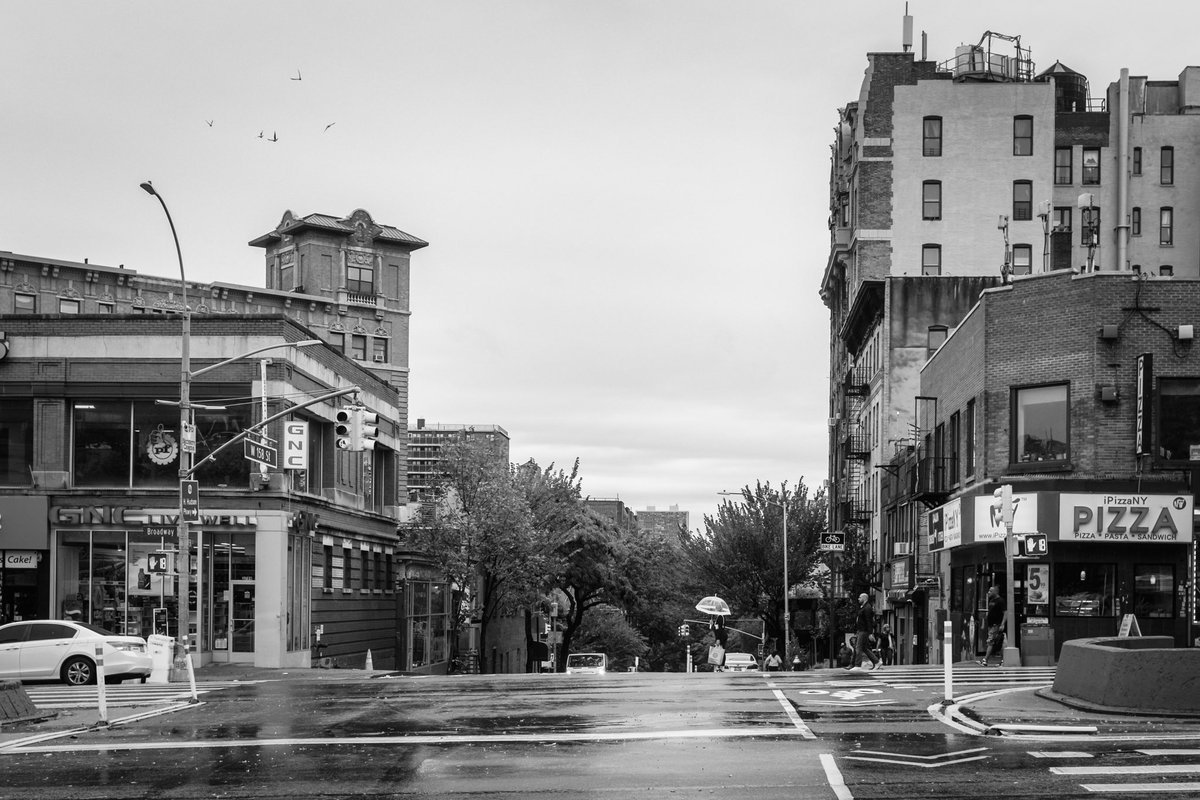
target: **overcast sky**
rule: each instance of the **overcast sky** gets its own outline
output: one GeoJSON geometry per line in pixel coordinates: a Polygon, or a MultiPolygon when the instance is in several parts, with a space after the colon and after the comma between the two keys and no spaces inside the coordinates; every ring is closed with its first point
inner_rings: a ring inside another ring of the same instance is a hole
{"type": "MultiPolygon", "coordinates": [[[[633,508],[680,506],[698,528],[721,500],[715,493],[762,481],[820,486],[826,477],[829,316],[817,293],[828,253],[829,146],[839,107],[857,99],[869,51],[900,51],[903,1],[821,3],[784,0],[381,0],[377,2],[0,2],[0,250],[177,275],[174,247],[160,207],[137,184],[152,179],[172,210],[190,280],[264,285],[263,252],[246,242],[275,228],[285,210],[346,216],[357,208],[431,243],[413,255],[410,422],[496,424],[510,432],[513,460],[580,464],[585,493],[619,498],[633,508]]],[[[1200,56],[1183,2],[979,2],[910,0],[918,55],[927,30],[930,58],[941,62],[988,30],[1021,37],[1041,72],[1057,59],[1088,76],[1095,97],[1128,66],[1132,74],[1170,81],[1200,56]]]]}

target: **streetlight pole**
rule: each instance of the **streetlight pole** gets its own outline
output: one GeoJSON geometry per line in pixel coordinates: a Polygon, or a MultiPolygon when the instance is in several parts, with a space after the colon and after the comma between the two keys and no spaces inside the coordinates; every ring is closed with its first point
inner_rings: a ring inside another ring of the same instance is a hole
{"type": "Polygon", "coordinates": [[[139,184],[143,190],[158,199],[167,218],[175,245],[179,265],[182,307],[180,392],[179,463],[180,487],[176,571],[178,575],[177,596],[177,608],[178,612],[177,635],[184,648],[185,653],[190,659],[190,610],[189,606],[190,562],[190,548],[188,524],[184,512],[183,482],[191,473],[191,451],[185,441],[185,432],[190,430],[192,422],[192,410],[190,398],[191,373],[190,368],[190,349],[191,319],[187,296],[186,276],[178,236],[168,208],[163,198],[149,181],[139,184]]]}

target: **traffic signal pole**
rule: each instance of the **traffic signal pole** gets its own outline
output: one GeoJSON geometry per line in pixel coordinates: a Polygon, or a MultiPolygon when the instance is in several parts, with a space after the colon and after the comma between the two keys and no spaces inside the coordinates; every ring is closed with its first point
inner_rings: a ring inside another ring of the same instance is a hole
{"type": "Polygon", "coordinates": [[[1016,644],[1015,564],[1014,511],[1011,485],[1005,484],[994,491],[994,505],[997,509],[1005,530],[1006,584],[1006,640],[1004,649],[1003,664],[1007,667],[1020,666],[1020,651],[1016,644]]]}

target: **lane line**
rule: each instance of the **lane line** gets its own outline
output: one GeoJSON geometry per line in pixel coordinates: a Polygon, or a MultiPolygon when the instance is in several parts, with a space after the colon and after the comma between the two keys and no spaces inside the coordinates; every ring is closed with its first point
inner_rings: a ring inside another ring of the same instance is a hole
{"type": "Polygon", "coordinates": [[[745,729],[715,729],[614,733],[508,734],[384,736],[206,740],[188,741],[114,742],[91,744],[75,741],[68,745],[48,745],[4,748],[4,754],[165,750],[216,749],[348,745],[388,745],[491,744],[508,742],[533,743],[709,738],[718,739],[786,737],[803,735],[803,731],[785,727],[771,728],[758,727],[745,729]]]}
{"type": "Polygon", "coordinates": [[[800,717],[791,703],[786,697],[782,691],[776,689],[772,692],[783,708],[789,719],[803,737],[809,739],[816,739],[816,737],[806,724],[800,717]]]}
{"type": "Polygon", "coordinates": [[[1098,767],[1052,767],[1049,771],[1054,774],[1065,775],[1136,775],[1159,774],[1195,774],[1200,773],[1200,764],[1168,764],[1164,765],[1133,765],[1098,767]]]}
{"type": "Polygon", "coordinates": [[[837,767],[834,758],[832,754],[820,754],[819,758],[824,770],[830,786],[834,793],[837,800],[854,800],[853,796],[849,789],[844,782],[841,772],[837,767]]]}
{"type": "Polygon", "coordinates": [[[1161,792],[1195,792],[1200,791],[1200,783],[1192,782],[1188,783],[1154,783],[1134,784],[1130,783],[1116,784],[1080,784],[1081,788],[1091,793],[1118,793],[1123,794],[1161,792]]]}
{"type": "Polygon", "coordinates": [[[1028,751],[1029,755],[1035,758],[1044,758],[1048,759],[1057,758],[1093,758],[1094,754],[1081,751],[1028,751]]]}

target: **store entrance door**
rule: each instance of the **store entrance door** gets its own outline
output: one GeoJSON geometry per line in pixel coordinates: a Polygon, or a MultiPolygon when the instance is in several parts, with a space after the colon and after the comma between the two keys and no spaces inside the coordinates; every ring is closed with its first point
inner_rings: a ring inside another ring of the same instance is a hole
{"type": "Polygon", "coordinates": [[[255,619],[255,571],[254,534],[246,534],[214,534],[207,543],[205,563],[209,570],[210,578],[207,583],[207,600],[211,613],[208,617],[208,640],[211,644],[212,659],[216,662],[253,662],[255,619]]]}

